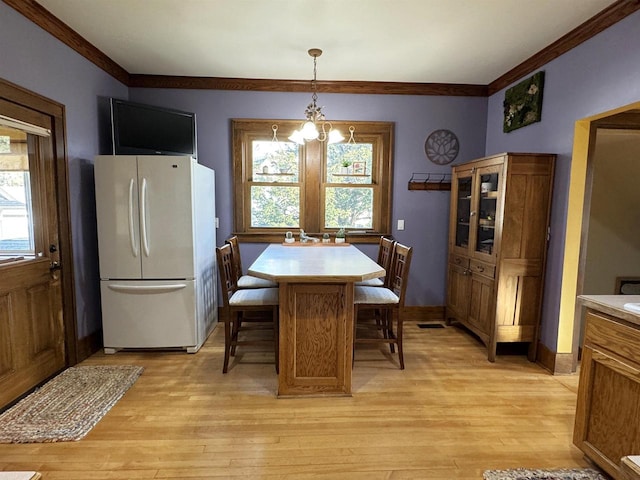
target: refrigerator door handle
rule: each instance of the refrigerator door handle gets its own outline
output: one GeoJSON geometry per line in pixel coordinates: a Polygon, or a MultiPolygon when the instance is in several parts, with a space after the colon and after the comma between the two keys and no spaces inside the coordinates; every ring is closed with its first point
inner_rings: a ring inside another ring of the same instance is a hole
{"type": "Polygon", "coordinates": [[[141,204],[142,208],[141,213],[142,235],[143,240],[144,252],[148,258],[150,253],[149,245],[149,241],[148,237],[146,220],[147,202],[147,183],[146,178],[142,178],[142,189],[141,194],[142,200],[141,204]]]}
{"type": "Polygon", "coordinates": [[[175,283],[177,284],[161,285],[151,285],[147,286],[131,285],[122,285],[114,284],[108,285],[108,288],[114,291],[119,292],[144,293],[159,293],[175,291],[183,289],[187,287],[187,285],[183,283],[175,283]]]}
{"type": "Polygon", "coordinates": [[[129,197],[128,212],[130,243],[131,249],[134,257],[138,257],[138,247],[137,243],[135,239],[134,218],[133,206],[134,204],[133,200],[134,188],[134,179],[131,177],[129,187],[129,197]]]}

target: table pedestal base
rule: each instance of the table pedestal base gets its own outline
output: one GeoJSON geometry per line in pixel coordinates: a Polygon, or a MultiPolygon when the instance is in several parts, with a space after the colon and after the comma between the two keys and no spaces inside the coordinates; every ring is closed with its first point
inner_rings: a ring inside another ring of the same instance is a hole
{"type": "Polygon", "coordinates": [[[278,397],[305,396],[350,396],[353,347],[353,283],[280,283],[279,332],[279,364],[278,397]]]}

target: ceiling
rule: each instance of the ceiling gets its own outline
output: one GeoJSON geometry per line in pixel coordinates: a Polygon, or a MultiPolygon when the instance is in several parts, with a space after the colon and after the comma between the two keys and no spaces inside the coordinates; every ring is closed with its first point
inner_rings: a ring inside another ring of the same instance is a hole
{"type": "Polygon", "coordinates": [[[304,80],[313,78],[313,60],[307,53],[308,48],[320,48],[324,52],[317,62],[317,79],[331,81],[407,82],[487,85],[615,2],[610,0],[244,0],[36,0],[44,7],[131,74],[259,79],[304,80]]]}

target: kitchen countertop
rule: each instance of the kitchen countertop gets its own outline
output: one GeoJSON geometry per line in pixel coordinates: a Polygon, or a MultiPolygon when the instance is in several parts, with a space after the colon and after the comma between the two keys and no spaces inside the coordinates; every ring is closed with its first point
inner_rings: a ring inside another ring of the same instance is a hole
{"type": "Polygon", "coordinates": [[[640,313],[636,313],[624,308],[624,304],[629,303],[640,303],[640,295],[580,295],[577,300],[584,306],[616,317],[639,326],[640,326],[640,313]]]}

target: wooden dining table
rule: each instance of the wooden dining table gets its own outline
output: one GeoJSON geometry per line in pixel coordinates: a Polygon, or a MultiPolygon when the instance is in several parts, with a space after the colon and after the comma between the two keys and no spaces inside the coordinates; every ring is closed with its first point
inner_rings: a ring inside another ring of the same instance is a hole
{"type": "Polygon", "coordinates": [[[353,303],[355,282],[376,278],[384,277],[385,270],[353,245],[339,244],[317,244],[301,245],[273,244],[268,246],[248,269],[249,274],[277,282],[279,286],[279,358],[278,397],[309,396],[350,396],[353,347],[354,309],[353,303]]]}

